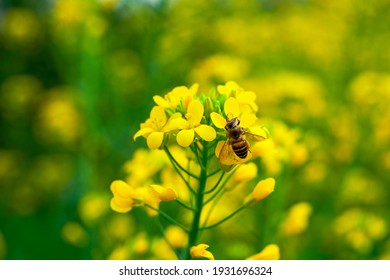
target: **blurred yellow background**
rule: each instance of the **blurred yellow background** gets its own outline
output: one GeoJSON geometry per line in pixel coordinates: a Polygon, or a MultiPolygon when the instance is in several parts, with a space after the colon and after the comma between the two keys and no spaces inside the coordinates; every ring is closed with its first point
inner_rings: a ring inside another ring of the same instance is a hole
{"type": "MultiPolygon", "coordinates": [[[[317,0],[249,0],[241,1],[199,0],[82,0],[3,0],[0,6],[0,259],[130,259],[171,258],[163,240],[153,237],[154,228],[143,223],[145,214],[140,211],[124,215],[113,212],[109,206],[111,181],[126,176],[129,168],[138,168],[129,162],[133,155],[142,158],[149,154],[135,151],[146,147],[144,141],[133,142],[132,138],[153,105],[152,95],[163,95],[176,86],[199,83],[201,91],[231,80],[256,93],[261,119],[270,132],[277,154],[264,154],[262,175],[276,177],[276,191],[263,203],[217,229],[208,238],[213,241],[213,254],[218,259],[246,258],[267,239],[279,244],[282,259],[390,259],[390,128],[390,0],[358,0],[323,1],[317,0]]],[[[174,240],[181,240],[181,234],[171,229],[174,240]]]]}

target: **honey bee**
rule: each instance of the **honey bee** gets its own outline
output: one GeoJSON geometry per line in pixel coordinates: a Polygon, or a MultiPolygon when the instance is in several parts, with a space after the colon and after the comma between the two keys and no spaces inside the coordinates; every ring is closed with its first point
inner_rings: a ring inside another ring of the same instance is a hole
{"type": "Polygon", "coordinates": [[[249,140],[253,142],[257,142],[265,140],[266,138],[262,136],[254,134],[244,130],[240,125],[240,120],[236,117],[230,119],[226,118],[227,122],[225,126],[227,140],[223,144],[223,145],[218,154],[219,159],[221,164],[227,166],[231,166],[237,163],[241,163],[247,160],[251,157],[249,140]]]}

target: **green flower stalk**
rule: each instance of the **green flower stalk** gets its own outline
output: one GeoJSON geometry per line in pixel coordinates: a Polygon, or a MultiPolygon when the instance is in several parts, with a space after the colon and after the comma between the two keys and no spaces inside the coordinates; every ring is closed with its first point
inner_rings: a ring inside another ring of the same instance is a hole
{"type": "Polygon", "coordinates": [[[242,198],[225,216],[213,215],[218,208],[223,208],[222,200],[226,193],[234,192],[237,186],[245,183],[257,176],[257,166],[246,162],[259,155],[251,152],[250,143],[256,144],[268,138],[268,133],[259,123],[257,116],[256,94],[244,90],[234,82],[229,82],[214,89],[207,94],[199,93],[197,83],[189,88],[183,86],[175,88],[164,96],[154,96],[155,105],[152,109],[148,118],[134,135],[134,140],[142,136],[146,139],[147,145],[151,151],[147,156],[155,159],[145,163],[144,169],[137,162],[137,167],[130,167],[129,170],[139,170],[139,174],[133,172],[126,181],[114,181],[111,186],[112,193],[111,208],[117,212],[124,213],[131,211],[135,207],[145,207],[149,216],[156,218],[167,243],[171,238],[167,237],[160,219],[181,229],[187,236],[187,242],[179,250],[176,245],[169,244],[179,259],[203,258],[214,259],[213,253],[206,251],[207,244],[199,243],[203,232],[216,227],[232,218],[244,209],[267,197],[274,190],[275,180],[271,178],[260,181],[252,193],[243,194],[242,198]],[[173,215],[158,208],[161,202],[177,203],[178,210],[176,214],[186,211],[186,215],[190,213],[191,217],[184,222],[180,215],[173,215]]]}

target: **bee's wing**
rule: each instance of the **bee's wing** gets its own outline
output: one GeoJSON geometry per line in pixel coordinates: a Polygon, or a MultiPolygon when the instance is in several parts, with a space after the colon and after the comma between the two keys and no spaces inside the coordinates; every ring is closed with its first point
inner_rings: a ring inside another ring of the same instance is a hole
{"type": "Polygon", "coordinates": [[[235,154],[229,141],[230,140],[226,140],[223,144],[223,145],[220,151],[219,150],[218,158],[223,165],[231,165],[235,163],[235,154]]]}
{"type": "Polygon", "coordinates": [[[225,141],[220,141],[217,145],[216,152],[216,156],[218,157],[220,164],[221,168],[224,172],[228,172],[230,171],[236,166],[234,158],[235,155],[233,150],[228,140],[225,141]]]}
{"type": "Polygon", "coordinates": [[[218,154],[218,157],[222,165],[230,165],[242,163],[250,159],[251,157],[251,155],[248,151],[248,154],[246,158],[244,159],[240,158],[235,154],[231,144],[228,139],[223,144],[222,148],[221,149],[218,154]]]}
{"type": "Polygon", "coordinates": [[[249,130],[244,130],[246,140],[249,141],[250,144],[255,144],[255,143],[263,141],[269,138],[269,134],[268,130],[261,126],[257,126],[253,127],[249,130]]]}
{"type": "Polygon", "coordinates": [[[255,134],[245,131],[245,134],[246,140],[251,142],[254,143],[266,140],[267,138],[263,136],[255,134]]]}

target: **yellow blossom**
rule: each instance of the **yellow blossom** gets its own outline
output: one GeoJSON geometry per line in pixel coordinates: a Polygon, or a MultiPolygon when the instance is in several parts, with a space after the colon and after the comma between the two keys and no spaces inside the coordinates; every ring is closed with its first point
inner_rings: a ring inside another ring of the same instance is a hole
{"type": "Polygon", "coordinates": [[[47,143],[58,142],[66,144],[76,144],[82,135],[83,131],[83,120],[78,107],[74,100],[70,98],[74,93],[73,89],[63,88],[56,88],[49,91],[47,96],[44,101],[40,106],[40,110],[36,117],[34,127],[34,131],[39,139],[47,143]]]}
{"type": "Polygon", "coordinates": [[[129,184],[138,185],[142,185],[150,182],[151,178],[158,172],[163,169],[166,163],[165,155],[164,151],[160,150],[141,149],[137,149],[134,153],[131,160],[129,160],[124,164],[123,169],[127,175],[126,180],[129,184]]]}
{"type": "Polygon", "coordinates": [[[187,109],[189,104],[193,99],[198,90],[199,86],[198,84],[195,84],[188,88],[184,86],[176,87],[171,91],[164,96],[164,98],[160,96],[157,95],[153,97],[154,100],[157,105],[163,108],[170,108],[174,109],[181,104],[183,105],[185,110],[187,109]]]}
{"type": "Polygon", "coordinates": [[[221,85],[217,86],[217,89],[220,94],[223,94],[229,97],[231,94],[236,92],[242,90],[241,88],[236,82],[232,81],[229,81],[224,84],[226,85],[221,85]]]}
{"type": "Polygon", "coordinates": [[[169,260],[176,260],[177,256],[175,254],[171,249],[164,238],[157,238],[152,241],[152,244],[150,249],[152,254],[151,257],[152,259],[169,260]]]}
{"type": "Polygon", "coordinates": [[[150,113],[150,117],[145,123],[141,124],[141,129],[133,136],[134,140],[140,136],[147,138],[147,144],[150,149],[156,149],[160,147],[163,142],[164,134],[165,133],[179,128],[185,124],[185,121],[181,117],[181,113],[174,113],[168,118],[165,112],[164,108],[158,106],[154,106],[150,113]]]}
{"type": "Polygon", "coordinates": [[[112,209],[117,212],[121,213],[125,213],[130,211],[134,206],[140,206],[142,203],[142,198],[138,194],[135,188],[132,187],[123,181],[121,180],[115,180],[111,185],[111,190],[114,196],[111,200],[110,204],[112,209]]]}
{"type": "Polygon", "coordinates": [[[153,185],[146,187],[133,188],[125,182],[120,180],[115,180],[111,185],[111,190],[114,196],[111,201],[111,208],[115,211],[121,213],[125,213],[130,211],[133,207],[137,206],[148,205],[147,212],[150,216],[154,216],[159,213],[155,210],[149,207],[158,208],[161,201],[170,201],[176,199],[177,195],[176,191],[171,188],[166,188],[159,185],[153,185]]]}
{"type": "Polygon", "coordinates": [[[8,40],[3,40],[3,44],[5,42],[14,46],[20,46],[27,49],[34,47],[41,40],[42,36],[42,27],[38,16],[31,10],[23,8],[13,8],[9,9],[4,9],[2,16],[2,37],[8,40]]]}
{"type": "Polygon", "coordinates": [[[244,205],[248,206],[252,206],[258,202],[264,199],[274,191],[275,183],[275,179],[273,178],[269,178],[262,180],[258,183],[257,184],[252,193],[247,196],[244,201],[244,205]]]}
{"type": "Polygon", "coordinates": [[[92,224],[98,221],[108,210],[108,197],[100,193],[92,193],[92,192],[85,195],[80,201],[78,207],[79,214],[84,223],[88,224],[92,224]]]}
{"type": "Polygon", "coordinates": [[[206,250],[209,246],[210,245],[204,244],[200,244],[192,247],[191,246],[190,253],[193,258],[206,258],[210,260],[214,260],[214,257],[212,253],[206,250]]]}
{"type": "Polygon", "coordinates": [[[110,255],[108,257],[109,260],[124,260],[129,259],[129,250],[127,246],[128,245],[120,245],[112,251],[110,255]]]}
{"type": "MultiPolygon", "coordinates": [[[[177,195],[176,191],[171,188],[166,188],[159,185],[152,185],[149,187],[138,188],[137,191],[146,205],[150,206],[156,209],[158,209],[159,205],[161,201],[171,201],[176,199],[177,195]]],[[[147,206],[146,210],[149,216],[154,216],[159,215],[157,211],[147,206]]]]}
{"type": "Polygon", "coordinates": [[[185,115],[186,120],[187,120],[185,128],[179,131],[176,138],[179,145],[183,147],[187,147],[194,141],[195,133],[204,140],[209,141],[213,141],[216,137],[216,133],[214,129],[210,126],[201,123],[204,112],[204,108],[201,102],[197,100],[193,100],[189,103],[187,111],[185,115]]]}
{"type": "Polygon", "coordinates": [[[256,101],[256,95],[254,92],[250,91],[246,91],[239,86],[236,82],[232,81],[228,81],[225,85],[219,85],[217,88],[218,92],[227,96],[228,97],[234,96],[238,100],[240,108],[241,111],[249,113],[257,112],[258,108],[258,107],[255,101],[256,101]]]}
{"type": "MultiPolygon", "coordinates": [[[[239,100],[233,97],[228,97],[224,103],[224,110],[225,116],[227,116],[230,120],[234,117],[238,117],[240,120],[240,126],[245,127],[243,128],[248,128],[254,125],[257,120],[257,118],[254,112],[242,112],[240,109],[239,100]]],[[[210,116],[215,126],[219,128],[225,128],[226,122],[226,118],[222,116],[222,115],[215,112],[211,112],[210,116]]]]}
{"type": "Polygon", "coordinates": [[[249,163],[240,165],[235,173],[233,174],[232,179],[235,182],[246,182],[256,177],[258,171],[257,168],[256,164],[252,162],[249,163]]]}
{"type": "Polygon", "coordinates": [[[247,258],[247,260],[279,260],[280,258],[280,251],[279,247],[275,244],[272,244],[268,245],[260,252],[247,258]]]}
{"type": "Polygon", "coordinates": [[[310,216],[312,211],[312,207],[309,203],[305,202],[301,202],[292,206],[289,211],[286,218],[285,219],[282,224],[282,232],[286,235],[291,235],[298,234],[302,232],[307,228],[308,222],[310,216]]]}
{"type": "Polygon", "coordinates": [[[151,187],[156,197],[157,197],[162,201],[169,201],[173,200],[177,198],[177,194],[175,190],[171,188],[166,188],[159,185],[151,185],[151,187]]]}
{"type": "Polygon", "coordinates": [[[145,232],[141,232],[134,237],[134,252],[141,255],[146,254],[150,248],[150,245],[148,241],[148,238],[145,232]]]}
{"type": "Polygon", "coordinates": [[[177,226],[171,225],[166,229],[165,233],[167,240],[172,247],[175,248],[184,248],[187,243],[187,239],[188,239],[186,232],[184,230],[177,226]]]}

